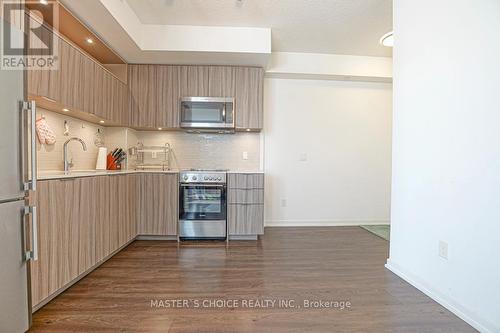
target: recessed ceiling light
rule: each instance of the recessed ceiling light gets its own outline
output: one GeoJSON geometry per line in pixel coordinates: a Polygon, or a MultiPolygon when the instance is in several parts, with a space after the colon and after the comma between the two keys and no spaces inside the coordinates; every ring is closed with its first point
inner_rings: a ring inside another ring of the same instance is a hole
{"type": "Polygon", "coordinates": [[[91,38],[87,38],[86,41],[87,43],[92,44],[94,43],[93,39],[91,38]]]}
{"type": "Polygon", "coordinates": [[[67,112],[71,111],[70,110],[66,108],[63,108],[62,111],[67,112]]]}
{"type": "Polygon", "coordinates": [[[48,5],[48,0],[40,0],[39,2],[43,5],[48,5]]]}
{"type": "Polygon", "coordinates": [[[98,121],[102,124],[104,123],[104,120],[102,120],[98,121]]]}
{"type": "Polygon", "coordinates": [[[158,130],[162,130],[161,126],[160,128],[159,126],[158,130]]]}
{"type": "Polygon", "coordinates": [[[394,43],[394,36],[393,31],[391,31],[382,36],[379,41],[381,45],[388,47],[393,47],[394,43]]]}

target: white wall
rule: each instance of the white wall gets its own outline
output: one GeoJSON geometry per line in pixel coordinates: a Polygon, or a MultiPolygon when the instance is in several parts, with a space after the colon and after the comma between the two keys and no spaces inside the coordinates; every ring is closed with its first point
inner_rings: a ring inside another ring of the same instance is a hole
{"type": "Polygon", "coordinates": [[[392,87],[386,83],[376,83],[266,78],[265,83],[265,127],[266,225],[331,225],[388,223],[390,207],[392,87]],[[299,161],[302,153],[307,153],[307,161],[299,161]],[[282,199],[287,199],[286,207],[282,207],[282,199]]]}
{"type": "Polygon", "coordinates": [[[500,332],[500,97],[500,1],[496,0],[425,0],[417,1],[395,0],[394,5],[396,44],[394,50],[394,125],[391,247],[388,267],[437,300],[483,332],[500,332]],[[448,243],[448,261],[438,256],[438,244],[440,240],[448,243]]]}

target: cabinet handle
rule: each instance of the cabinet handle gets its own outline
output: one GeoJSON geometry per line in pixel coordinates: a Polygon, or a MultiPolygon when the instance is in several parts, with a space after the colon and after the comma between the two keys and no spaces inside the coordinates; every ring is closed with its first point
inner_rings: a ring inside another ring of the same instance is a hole
{"type": "Polygon", "coordinates": [[[38,259],[38,233],[37,228],[38,230],[37,221],[37,207],[35,206],[26,206],[25,209],[25,216],[31,216],[31,248],[28,252],[27,250],[25,256],[26,260],[30,260],[37,261],[38,259]]]}

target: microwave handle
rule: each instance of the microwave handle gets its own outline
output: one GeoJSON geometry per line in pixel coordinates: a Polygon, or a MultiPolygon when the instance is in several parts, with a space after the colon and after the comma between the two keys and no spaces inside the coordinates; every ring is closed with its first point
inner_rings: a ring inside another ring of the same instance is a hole
{"type": "Polygon", "coordinates": [[[226,103],[223,103],[222,118],[223,123],[226,123],[226,103]]]}

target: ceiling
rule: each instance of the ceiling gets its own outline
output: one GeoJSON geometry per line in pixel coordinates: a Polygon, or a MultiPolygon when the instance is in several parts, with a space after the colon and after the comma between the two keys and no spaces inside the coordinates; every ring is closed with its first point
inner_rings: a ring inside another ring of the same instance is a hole
{"type": "Polygon", "coordinates": [[[293,52],[385,56],[391,56],[392,49],[379,45],[379,38],[392,29],[392,0],[202,0],[125,0],[143,24],[187,25],[249,27],[264,27],[272,29],[272,52],[293,52]]]}

